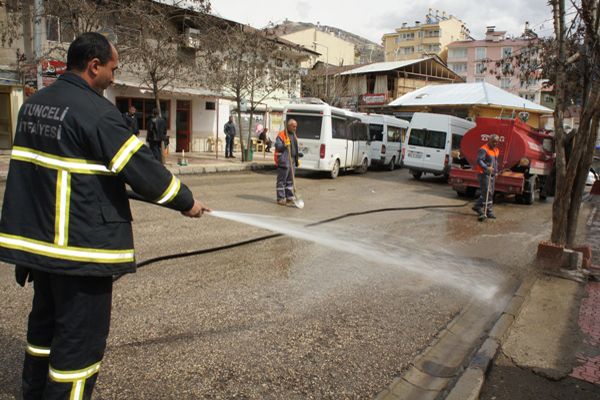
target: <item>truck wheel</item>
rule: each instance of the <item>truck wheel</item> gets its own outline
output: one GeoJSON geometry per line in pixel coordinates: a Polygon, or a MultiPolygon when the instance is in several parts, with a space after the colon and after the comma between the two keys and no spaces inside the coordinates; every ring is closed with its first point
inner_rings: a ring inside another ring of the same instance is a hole
{"type": "Polygon", "coordinates": [[[330,177],[331,179],[335,179],[338,177],[340,169],[340,164],[339,160],[336,160],[333,167],[332,171],[330,173],[330,177]]]}
{"type": "Polygon", "coordinates": [[[393,171],[395,168],[396,160],[395,156],[394,156],[391,161],[389,165],[388,164],[388,169],[389,171],[393,171]]]}
{"type": "Polygon", "coordinates": [[[422,174],[422,172],[420,171],[411,171],[412,176],[413,174],[414,179],[419,180],[421,178],[422,174]]]}

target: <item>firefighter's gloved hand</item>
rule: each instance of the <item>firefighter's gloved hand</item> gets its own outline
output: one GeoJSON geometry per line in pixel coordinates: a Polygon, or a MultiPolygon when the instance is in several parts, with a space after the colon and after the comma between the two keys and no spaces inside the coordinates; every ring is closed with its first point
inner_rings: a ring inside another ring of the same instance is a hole
{"type": "Polygon", "coordinates": [[[15,278],[17,283],[22,287],[24,287],[27,281],[31,282],[33,280],[33,276],[31,274],[31,270],[28,268],[21,266],[16,265],[18,266],[15,266],[15,278]]]}
{"type": "Polygon", "coordinates": [[[301,164],[300,160],[297,160],[296,163],[296,167],[299,167],[301,164]]]}
{"type": "Polygon", "coordinates": [[[494,170],[493,167],[488,167],[487,171],[489,175],[493,175],[494,170]]]}
{"type": "Polygon", "coordinates": [[[291,144],[291,143],[290,139],[286,139],[285,143],[286,144],[284,145],[289,147],[291,144]]]}

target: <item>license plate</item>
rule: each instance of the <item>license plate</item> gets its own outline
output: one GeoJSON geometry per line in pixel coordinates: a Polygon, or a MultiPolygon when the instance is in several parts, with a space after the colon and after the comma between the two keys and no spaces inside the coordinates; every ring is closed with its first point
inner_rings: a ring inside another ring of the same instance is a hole
{"type": "Polygon", "coordinates": [[[415,158],[422,158],[423,153],[422,152],[412,151],[408,151],[408,157],[415,158]]]}

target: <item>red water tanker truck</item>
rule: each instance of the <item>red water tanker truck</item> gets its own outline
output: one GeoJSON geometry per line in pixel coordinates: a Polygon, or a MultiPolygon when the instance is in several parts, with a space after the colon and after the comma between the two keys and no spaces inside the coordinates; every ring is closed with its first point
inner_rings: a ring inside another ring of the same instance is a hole
{"type": "Polygon", "coordinates": [[[538,189],[542,200],[553,194],[553,179],[550,179],[555,160],[553,136],[547,131],[534,129],[518,118],[514,119],[485,118],[481,117],[476,119],[476,126],[465,134],[461,141],[460,153],[451,167],[449,182],[458,195],[473,197],[479,187],[478,180],[478,172],[474,170],[472,166],[476,165],[477,154],[479,149],[486,144],[492,134],[500,136],[498,145],[500,152],[498,167],[499,172],[495,184],[495,193],[502,193],[515,196],[517,202],[525,204],[533,204],[538,189]]]}

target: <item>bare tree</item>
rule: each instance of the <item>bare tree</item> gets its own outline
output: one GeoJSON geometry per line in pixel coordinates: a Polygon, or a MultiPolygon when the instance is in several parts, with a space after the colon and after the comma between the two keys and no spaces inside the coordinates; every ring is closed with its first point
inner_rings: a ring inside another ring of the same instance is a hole
{"type": "Polygon", "coordinates": [[[277,38],[266,31],[258,30],[248,26],[234,23],[213,31],[213,35],[207,35],[206,39],[212,42],[220,43],[219,49],[209,57],[211,69],[210,73],[212,84],[222,88],[235,99],[238,112],[238,122],[240,143],[242,148],[242,160],[246,161],[247,157],[245,150],[250,147],[253,117],[259,106],[268,98],[280,93],[288,96],[295,91],[299,84],[299,67],[291,54],[296,50],[280,42],[277,38]],[[250,117],[250,123],[245,142],[241,126],[241,112],[243,103],[247,104],[250,117]]]}
{"type": "MultiPolygon", "coordinates": [[[[11,44],[15,39],[26,36],[26,20],[33,18],[45,18],[48,26],[54,23],[61,36],[46,48],[43,58],[51,55],[58,58],[66,58],[67,45],[82,32],[99,31],[117,43],[120,52],[122,69],[135,75],[144,84],[152,89],[157,109],[160,110],[159,101],[159,93],[168,86],[177,83],[189,83],[193,76],[196,54],[202,41],[195,40],[189,29],[201,27],[210,8],[210,0],[47,0],[43,2],[43,9],[35,10],[32,0],[13,0],[10,7],[6,6],[6,19],[0,22],[0,38],[3,44],[11,44]]],[[[41,60],[35,60],[31,55],[27,61],[37,64],[41,60]]]]}
{"type": "Polygon", "coordinates": [[[578,220],[586,178],[593,159],[594,146],[599,131],[600,105],[600,0],[572,0],[568,9],[565,0],[548,0],[553,12],[554,37],[536,40],[514,59],[521,72],[521,80],[539,76],[548,79],[548,86],[553,87],[555,94],[554,125],[556,157],[556,192],[553,207],[553,221],[551,239],[553,243],[570,247],[575,244],[578,220]],[[567,108],[573,104],[580,104],[581,114],[578,130],[569,133],[565,132],[563,121],[567,108]]]}
{"type": "Polygon", "coordinates": [[[127,0],[121,2],[114,29],[119,39],[119,47],[125,70],[137,76],[143,85],[147,85],[152,91],[156,107],[161,113],[159,95],[167,86],[194,84],[195,60],[202,43],[207,43],[196,39],[197,34],[205,21],[205,15],[210,9],[209,0],[175,0],[160,2],[148,0],[127,0]]]}
{"type": "Polygon", "coordinates": [[[553,11],[555,41],[548,46],[548,56],[545,72],[555,87],[556,97],[556,106],[554,112],[554,124],[557,156],[556,165],[556,197],[553,206],[553,225],[551,238],[552,242],[569,246],[574,245],[580,208],[587,175],[593,160],[593,152],[599,126],[600,114],[600,0],[584,0],[573,2],[571,7],[577,12],[569,25],[566,21],[567,8],[564,0],[550,0],[553,11]],[[571,139],[566,137],[563,125],[564,114],[571,101],[581,101],[580,127],[571,139]]]}
{"type": "Polygon", "coordinates": [[[338,107],[343,107],[347,106],[349,102],[357,102],[358,95],[352,92],[352,86],[349,78],[338,73],[329,73],[328,68],[324,67],[320,67],[312,70],[302,77],[302,96],[318,98],[328,104],[338,107]]]}

